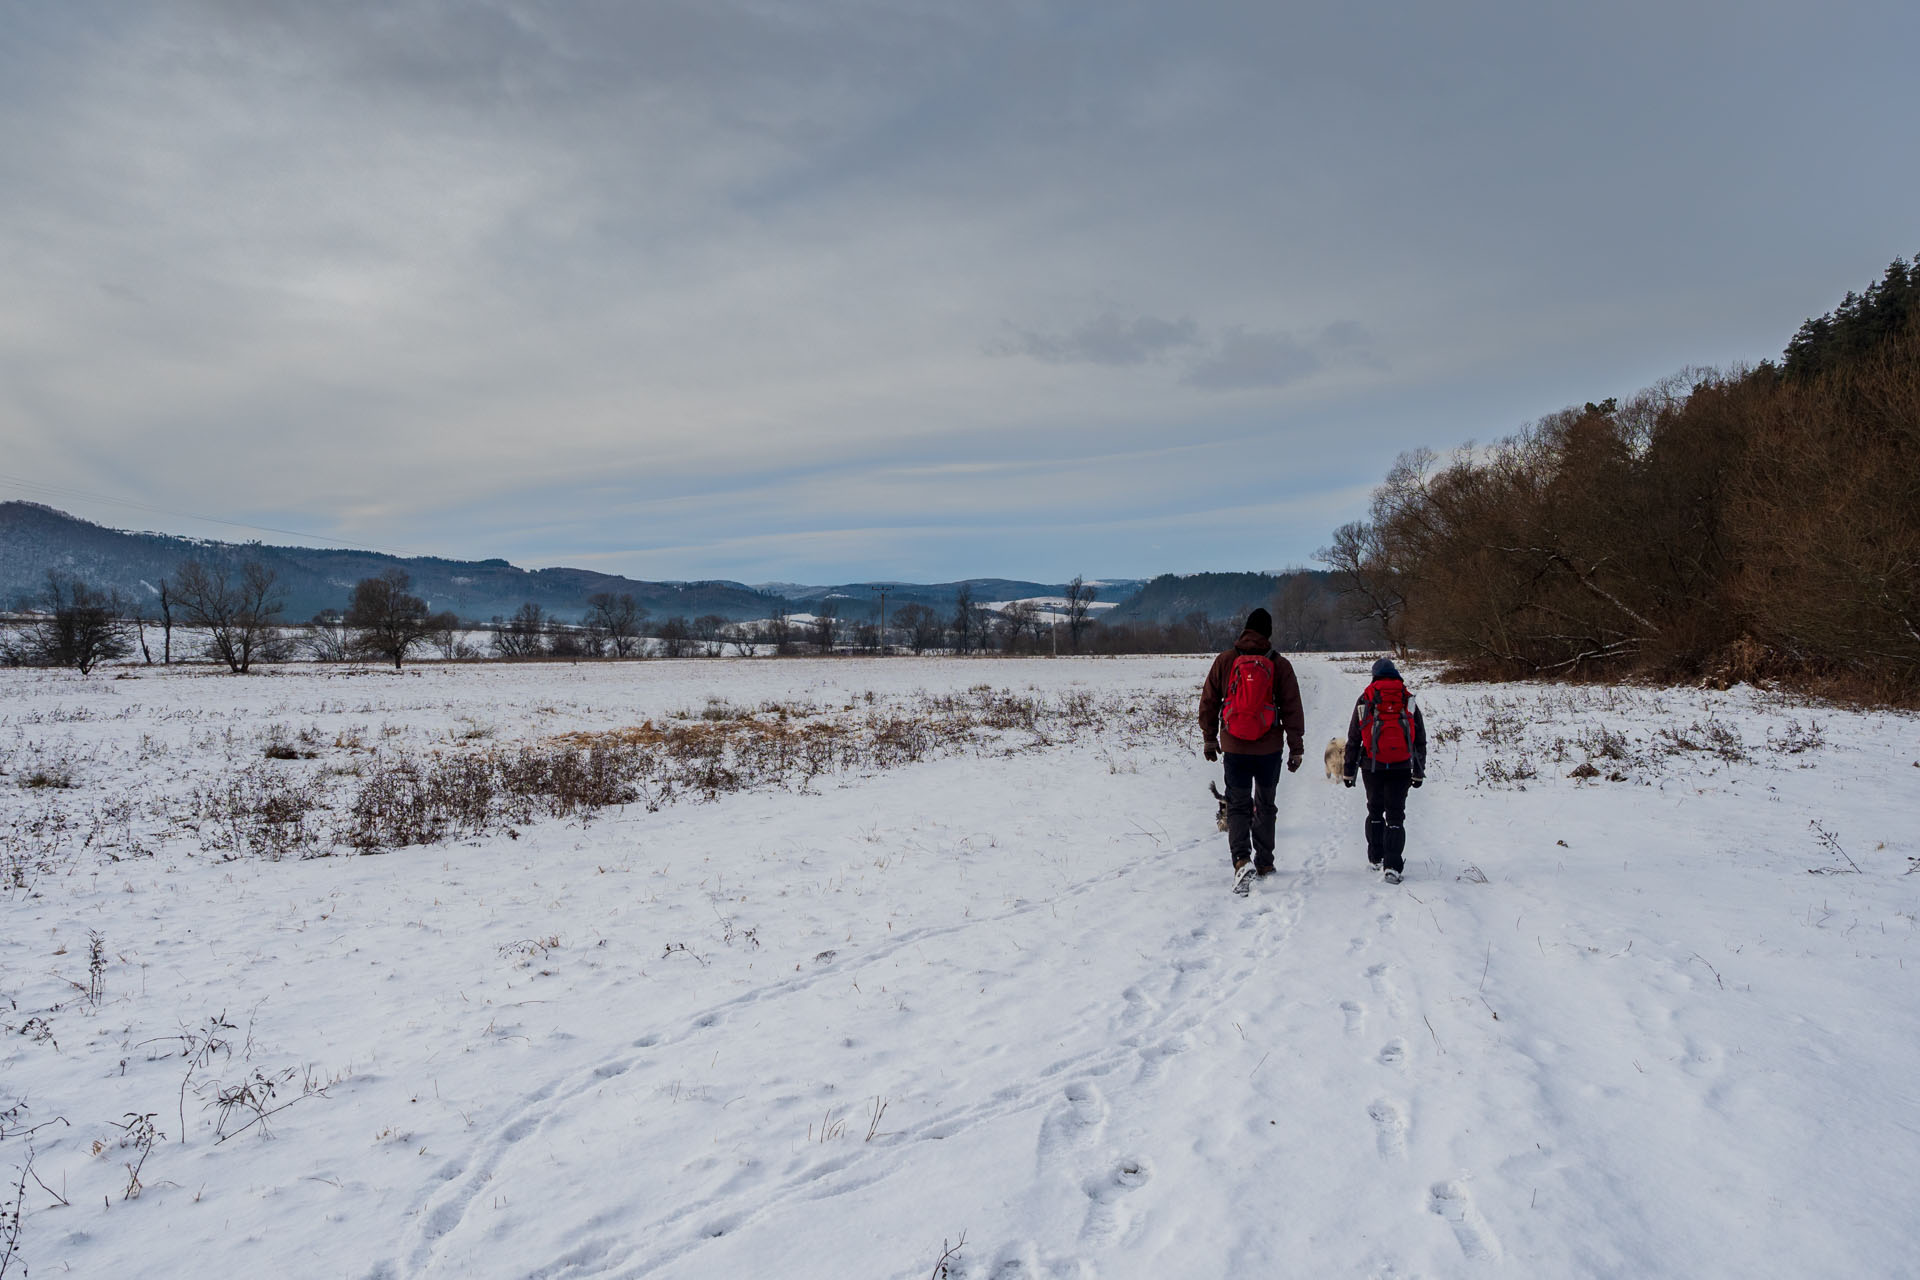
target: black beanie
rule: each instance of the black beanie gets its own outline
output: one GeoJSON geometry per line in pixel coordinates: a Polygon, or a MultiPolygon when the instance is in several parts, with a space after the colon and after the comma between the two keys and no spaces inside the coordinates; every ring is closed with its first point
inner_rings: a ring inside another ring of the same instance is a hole
{"type": "Polygon", "coordinates": [[[1273,624],[1269,612],[1264,608],[1255,608],[1248,616],[1245,625],[1245,629],[1256,632],[1270,640],[1273,632],[1273,624]]]}

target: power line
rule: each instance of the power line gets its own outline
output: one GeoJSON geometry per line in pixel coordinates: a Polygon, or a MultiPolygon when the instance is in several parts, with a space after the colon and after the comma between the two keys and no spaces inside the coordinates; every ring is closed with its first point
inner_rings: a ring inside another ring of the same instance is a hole
{"type": "Polygon", "coordinates": [[[234,528],[330,543],[342,547],[408,558],[408,553],[392,549],[357,543],[308,532],[253,524],[192,512],[187,512],[68,487],[33,481],[0,472],[0,483],[29,492],[61,497],[76,498],[181,518],[202,521],[234,528]]]}

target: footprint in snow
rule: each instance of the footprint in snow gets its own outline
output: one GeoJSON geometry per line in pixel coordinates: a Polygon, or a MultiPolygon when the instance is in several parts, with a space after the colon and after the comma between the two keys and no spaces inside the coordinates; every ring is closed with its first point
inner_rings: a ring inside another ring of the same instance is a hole
{"type": "Polygon", "coordinates": [[[1192,1036],[1185,1031],[1156,1044],[1139,1050],[1141,1066],[1135,1082],[1143,1082],[1156,1078],[1164,1068],[1166,1060],[1186,1052],[1192,1047],[1192,1036]]]}
{"type": "Polygon", "coordinates": [[[1159,1006],[1137,986],[1130,986],[1121,994],[1125,1004],[1117,1020],[1118,1027],[1130,1027],[1149,1017],[1159,1006]]]}
{"type": "Polygon", "coordinates": [[[1473,1203],[1465,1184],[1458,1182],[1440,1182],[1431,1187],[1429,1210],[1448,1222],[1464,1255],[1473,1260],[1496,1260],[1502,1254],[1497,1240],[1473,1203]]]}
{"type": "Polygon", "coordinates": [[[1407,1059],[1408,1047],[1405,1039],[1395,1038],[1381,1048],[1377,1060],[1381,1065],[1396,1068],[1404,1067],[1407,1059]]]}
{"type": "Polygon", "coordinates": [[[1152,1178],[1152,1168],[1143,1158],[1131,1157],[1120,1160],[1109,1170],[1088,1180],[1082,1187],[1090,1202],[1086,1219],[1081,1232],[1081,1240],[1093,1243],[1107,1243],[1119,1239],[1128,1225],[1123,1203],[1130,1194],[1152,1178]]]}
{"type": "Polygon", "coordinates": [[[1039,1265],[1036,1246],[1030,1240],[1006,1246],[996,1258],[989,1273],[990,1280],[1038,1280],[1042,1275],[1039,1265]]]}
{"type": "Polygon", "coordinates": [[[1374,993],[1384,1001],[1390,1014],[1400,1016],[1404,1011],[1396,986],[1391,977],[1392,966],[1388,963],[1382,962],[1367,968],[1366,975],[1370,982],[1374,993]]]}
{"type": "Polygon", "coordinates": [[[1369,1105],[1368,1112],[1375,1125],[1378,1149],[1383,1156],[1397,1156],[1405,1153],[1405,1135],[1408,1125],[1404,1112],[1400,1106],[1388,1099],[1378,1099],[1369,1105]]]}
{"type": "Polygon", "coordinates": [[[1062,1099],[1042,1123],[1038,1144],[1038,1153],[1042,1162],[1096,1140],[1109,1114],[1109,1107],[1100,1089],[1088,1080],[1069,1083],[1064,1089],[1062,1099]]]}
{"type": "Polygon", "coordinates": [[[1340,1007],[1345,1017],[1346,1032],[1350,1036],[1357,1036],[1363,1033],[1365,1027],[1366,1015],[1365,1007],[1356,1001],[1348,1000],[1341,1003],[1340,1007]]]}

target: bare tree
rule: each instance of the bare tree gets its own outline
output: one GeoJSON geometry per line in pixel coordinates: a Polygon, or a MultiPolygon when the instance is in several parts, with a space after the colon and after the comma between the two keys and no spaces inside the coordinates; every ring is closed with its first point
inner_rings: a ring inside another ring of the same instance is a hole
{"type": "Polygon", "coordinates": [[[241,564],[237,582],[228,564],[214,567],[193,559],[180,566],[173,581],[173,593],[183,620],[207,632],[209,654],[226,663],[234,674],[246,674],[255,658],[269,658],[279,638],[275,619],[284,607],[276,592],[277,574],[257,560],[241,564]]]}
{"type": "Polygon", "coordinates": [[[1385,548],[1380,525],[1363,521],[1352,521],[1335,530],[1332,544],[1318,552],[1316,558],[1333,570],[1337,587],[1346,599],[1353,617],[1375,620],[1396,650],[1404,654],[1405,643],[1401,621],[1405,606],[1402,577],[1385,548]]]}
{"type": "Polygon", "coordinates": [[[838,602],[830,598],[824,598],[815,605],[814,618],[809,628],[811,641],[821,653],[831,653],[835,645],[838,602]]]}
{"type": "Polygon", "coordinates": [[[964,654],[985,643],[985,637],[980,626],[980,613],[973,600],[970,586],[962,582],[956,594],[955,612],[951,625],[956,651],[964,654]]]}
{"type": "Polygon", "coordinates": [[[692,630],[688,621],[683,615],[674,615],[662,621],[656,629],[655,634],[660,643],[662,656],[671,659],[688,657],[693,644],[692,630]]]}
{"type": "Polygon", "coordinates": [[[999,611],[998,620],[1003,649],[1009,653],[1015,652],[1024,644],[1030,644],[1038,639],[1041,624],[1039,608],[1032,601],[1013,601],[999,611]]]}
{"type": "Polygon", "coordinates": [[[588,597],[587,627],[603,637],[613,656],[620,658],[639,656],[645,651],[642,642],[648,611],[639,604],[632,593],[595,592],[588,597]]]}
{"type": "Polygon", "coordinates": [[[550,656],[575,659],[589,655],[596,642],[580,629],[555,616],[549,616],[545,625],[545,641],[546,651],[550,656]]]}
{"type": "Polygon", "coordinates": [[[427,621],[428,641],[440,654],[443,659],[450,661],[463,656],[470,656],[471,650],[463,654],[464,645],[460,642],[461,622],[458,616],[450,611],[442,611],[431,616],[427,621]]]}
{"type": "Polygon", "coordinates": [[[509,658],[537,657],[545,652],[545,611],[535,602],[526,602],[510,618],[504,620],[496,615],[492,621],[492,648],[498,656],[509,658]]]}
{"type": "Polygon", "coordinates": [[[1295,570],[1285,575],[1270,605],[1274,628],[1274,647],[1286,652],[1323,649],[1331,620],[1324,599],[1315,589],[1313,579],[1304,571],[1295,570]]]}
{"type": "Polygon", "coordinates": [[[1082,576],[1077,575],[1067,586],[1065,617],[1069,632],[1070,647],[1076,652],[1080,650],[1082,636],[1090,621],[1091,607],[1098,595],[1098,589],[1087,585],[1082,576]]]}
{"type": "Polygon", "coordinates": [[[708,614],[696,618],[692,624],[693,635],[702,645],[705,655],[709,657],[719,657],[723,654],[726,641],[724,633],[728,621],[721,615],[708,614]]]}
{"type": "Polygon", "coordinates": [[[909,645],[916,654],[925,653],[928,649],[938,647],[942,638],[942,627],[938,615],[928,606],[918,603],[910,603],[895,610],[893,617],[894,626],[906,632],[909,645]]]}
{"type": "Polygon", "coordinates": [[[390,660],[398,671],[411,650],[427,642],[432,631],[426,600],[410,593],[411,579],[405,571],[393,567],[377,577],[365,578],[356,583],[344,621],[353,634],[353,648],[357,654],[390,660]]]}
{"type": "Polygon", "coordinates": [[[297,643],[315,662],[334,663],[348,661],[353,655],[353,635],[339,610],[325,610],[314,615],[304,627],[297,643]]]}
{"type": "Polygon", "coordinates": [[[776,654],[790,653],[795,640],[795,629],[787,603],[783,600],[774,604],[764,627],[764,633],[767,639],[775,648],[776,654]]]}
{"type": "Polygon", "coordinates": [[[98,663],[127,655],[131,650],[124,621],[125,604],[116,593],[97,591],[76,578],[49,569],[42,595],[43,615],[30,629],[27,647],[36,660],[51,665],[70,666],[87,675],[98,663]]]}
{"type": "Polygon", "coordinates": [[[171,581],[163,577],[157,587],[155,603],[159,623],[163,631],[163,665],[171,665],[171,633],[174,623],[174,610],[176,602],[171,581]]]}
{"type": "Polygon", "coordinates": [[[148,626],[152,624],[152,619],[144,606],[131,607],[128,623],[136,638],[141,654],[143,663],[149,667],[153,664],[146,632],[148,626]]]}
{"type": "Polygon", "coordinates": [[[725,630],[725,638],[733,647],[737,656],[751,657],[755,655],[759,646],[765,642],[760,626],[743,622],[729,623],[725,630]]]}

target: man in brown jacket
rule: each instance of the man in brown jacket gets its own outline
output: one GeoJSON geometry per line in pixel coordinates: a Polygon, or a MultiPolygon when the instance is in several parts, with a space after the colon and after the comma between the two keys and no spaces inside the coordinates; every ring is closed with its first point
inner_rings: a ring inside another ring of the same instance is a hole
{"type": "Polygon", "coordinates": [[[1273,873],[1277,809],[1275,801],[1283,744],[1287,749],[1287,771],[1298,771],[1304,754],[1304,714],[1298,682],[1290,663],[1271,648],[1272,622],[1267,609],[1255,608],[1235,645],[1215,658],[1202,688],[1199,712],[1206,760],[1213,762],[1224,752],[1229,846],[1233,864],[1235,893],[1246,893],[1252,876],[1273,873]]]}

